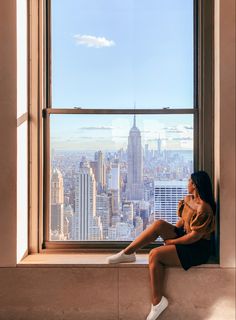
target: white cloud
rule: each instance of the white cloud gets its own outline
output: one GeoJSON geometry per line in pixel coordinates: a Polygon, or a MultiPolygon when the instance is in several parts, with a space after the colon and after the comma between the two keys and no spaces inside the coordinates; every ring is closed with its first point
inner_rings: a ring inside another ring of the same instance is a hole
{"type": "Polygon", "coordinates": [[[100,48],[104,47],[108,47],[115,46],[115,42],[113,40],[109,40],[104,37],[99,37],[88,35],[82,35],[78,34],[74,36],[77,45],[84,45],[88,47],[100,48]]]}

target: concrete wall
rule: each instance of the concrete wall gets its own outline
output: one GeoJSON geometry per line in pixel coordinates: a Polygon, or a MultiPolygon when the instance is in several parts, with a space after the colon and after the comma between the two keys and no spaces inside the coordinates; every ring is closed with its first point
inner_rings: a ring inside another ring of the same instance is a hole
{"type": "MultiPolygon", "coordinates": [[[[16,11],[15,0],[0,1],[0,118],[0,145],[1,149],[0,166],[1,171],[0,190],[0,268],[0,319],[40,319],[44,317],[48,319],[129,319],[144,319],[149,310],[150,304],[150,294],[147,268],[54,268],[20,268],[16,267],[16,11]]],[[[171,305],[159,319],[213,319],[233,320],[235,316],[235,306],[234,302],[235,288],[235,143],[235,0],[216,0],[216,41],[215,60],[216,64],[215,83],[216,87],[215,104],[216,137],[215,142],[215,163],[216,183],[219,187],[220,211],[220,268],[194,268],[186,272],[180,268],[167,269],[167,286],[166,291],[171,305]]]]}

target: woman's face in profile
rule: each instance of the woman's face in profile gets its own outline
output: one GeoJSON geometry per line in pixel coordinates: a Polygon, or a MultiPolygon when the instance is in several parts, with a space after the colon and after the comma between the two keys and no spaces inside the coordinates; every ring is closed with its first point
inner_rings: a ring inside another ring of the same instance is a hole
{"type": "Polygon", "coordinates": [[[188,187],[187,185],[188,191],[188,193],[191,194],[194,192],[195,188],[195,186],[191,178],[189,178],[188,183],[188,187]]]}

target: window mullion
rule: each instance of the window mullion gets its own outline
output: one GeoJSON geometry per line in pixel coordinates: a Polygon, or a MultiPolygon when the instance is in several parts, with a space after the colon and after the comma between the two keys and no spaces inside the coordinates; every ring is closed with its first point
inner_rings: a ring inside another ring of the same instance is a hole
{"type": "Polygon", "coordinates": [[[72,108],[74,109],[68,108],[59,108],[61,109],[53,108],[48,108],[43,110],[43,116],[49,115],[52,114],[138,114],[170,114],[197,114],[198,112],[199,111],[195,108],[183,109],[169,109],[165,108],[161,109],[112,109],[92,109],[72,108]]]}

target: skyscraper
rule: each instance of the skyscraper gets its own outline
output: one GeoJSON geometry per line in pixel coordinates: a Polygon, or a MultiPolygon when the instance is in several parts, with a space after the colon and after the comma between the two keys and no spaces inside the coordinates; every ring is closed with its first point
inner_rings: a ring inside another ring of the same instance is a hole
{"type": "Polygon", "coordinates": [[[102,234],[101,225],[101,221],[96,216],[96,188],[94,175],[92,169],[89,165],[87,161],[81,162],[79,171],[76,177],[75,188],[75,211],[73,225],[73,239],[76,240],[101,240],[102,234]]]}
{"type": "Polygon", "coordinates": [[[106,169],[103,155],[102,151],[98,151],[95,153],[96,169],[96,176],[95,176],[97,184],[97,191],[98,193],[102,193],[104,191],[106,182],[106,169]]]}
{"type": "Polygon", "coordinates": [[[163,219],[172,224],[176,223],[178,219],[177,213],[177,209],[178,201],[184,197],[187,193],[187,181],[155,181],[154,186],[154,204],[155,220],[159,219],[163,219]]]}
{"type": "Polygon", "coordinates": [[[124,222],[125,222],[133,226],[134,213],[133,204],[132,202],[124,202],[123,205],[123,210],[122,208],[123,214],[123,218],[124,222]]]}
{"type": "Polygon", "coordinates": [[[64,235],[66,240],[72,240],[72,229],[73,217],[74,213],[73,209],[71,205],[65,205],[64,208],[64,235]]]}
{"type": "Polygon", "coordinates": [[[128,161],[127,184],[127,195],[129,200],[143,200],[143,159],[142,152],[141,135],[140,131],[136,126],[136,117],[134,114],[134,119],[133,126],[130,130],[128,140],[128,161]]]}
{"type": "Polygon", "coordinates": [[[64,193],[63,178],[61,173],[58,169],[54,169],[52,174],[51,181],[51,204],[63,204],[64,202],[64,193]]]}
{"type": "Polygon", "coordinates": [[[160,134],[159,137],[157,140],[157,155],[160,156],[161,154],[161,143],[160,134]]]}
{"type": "Polygon", "coordinates": [[[141,217],[140,216],[136,216],[135,219],[135,237],[136,237],[142,233],[143,229],[143,221],[141,217]]]}
{"type": "Polygon", "coordinates": [[[112,162],[111,165],[111,176],[110,189],[113,190],[119,190],[120,188],[120,165],[118,160],[117,159],[112,162]]]}
{"type": "Polygon", "coordinates": [[[51,208],[50,223],[51,239],[54,240],[58,240],[63,239],[63,229],[64,223],[63,225],[64,214],[63,209],[64,211],[64,193],[63,178],[61,173],[58,169],[54,169],[52,173],[51,180],[51,208]]]}
{"type": "Polygon", "coordinates": [[[149,157],[149,145],[147,144],[145,144],[145,154],[144,152],[145,157],[145,161],[147,161],[149,157]]]}
{"type": "Polygon", "coordinates": [[[112,210],[111,205],[111,196],[110,194],[102,193],[103,194],[98,194],[96,197],[96,215],[99,217],[101,217],[102,228],[103,232],[103,238],[104,240],[108,239],[108,229],[110,225],[111,215],[112,210]]]}
{"type": "Polygon", "coordinates": [[[131,231],[132,229],[130,225],[124,222],[118,222],[116,225],[116,234],[117,240],[130,240],[131,236],[131,231]]]}
{"type": "Polygon", "coordinates": [[[109,185],[110,192],[112,195],[112,214],[117,214],[119,213],[120,201],[120,165],[118,160],[115,160],[111,165],[111,170],[110,187],[109,185]]]}

